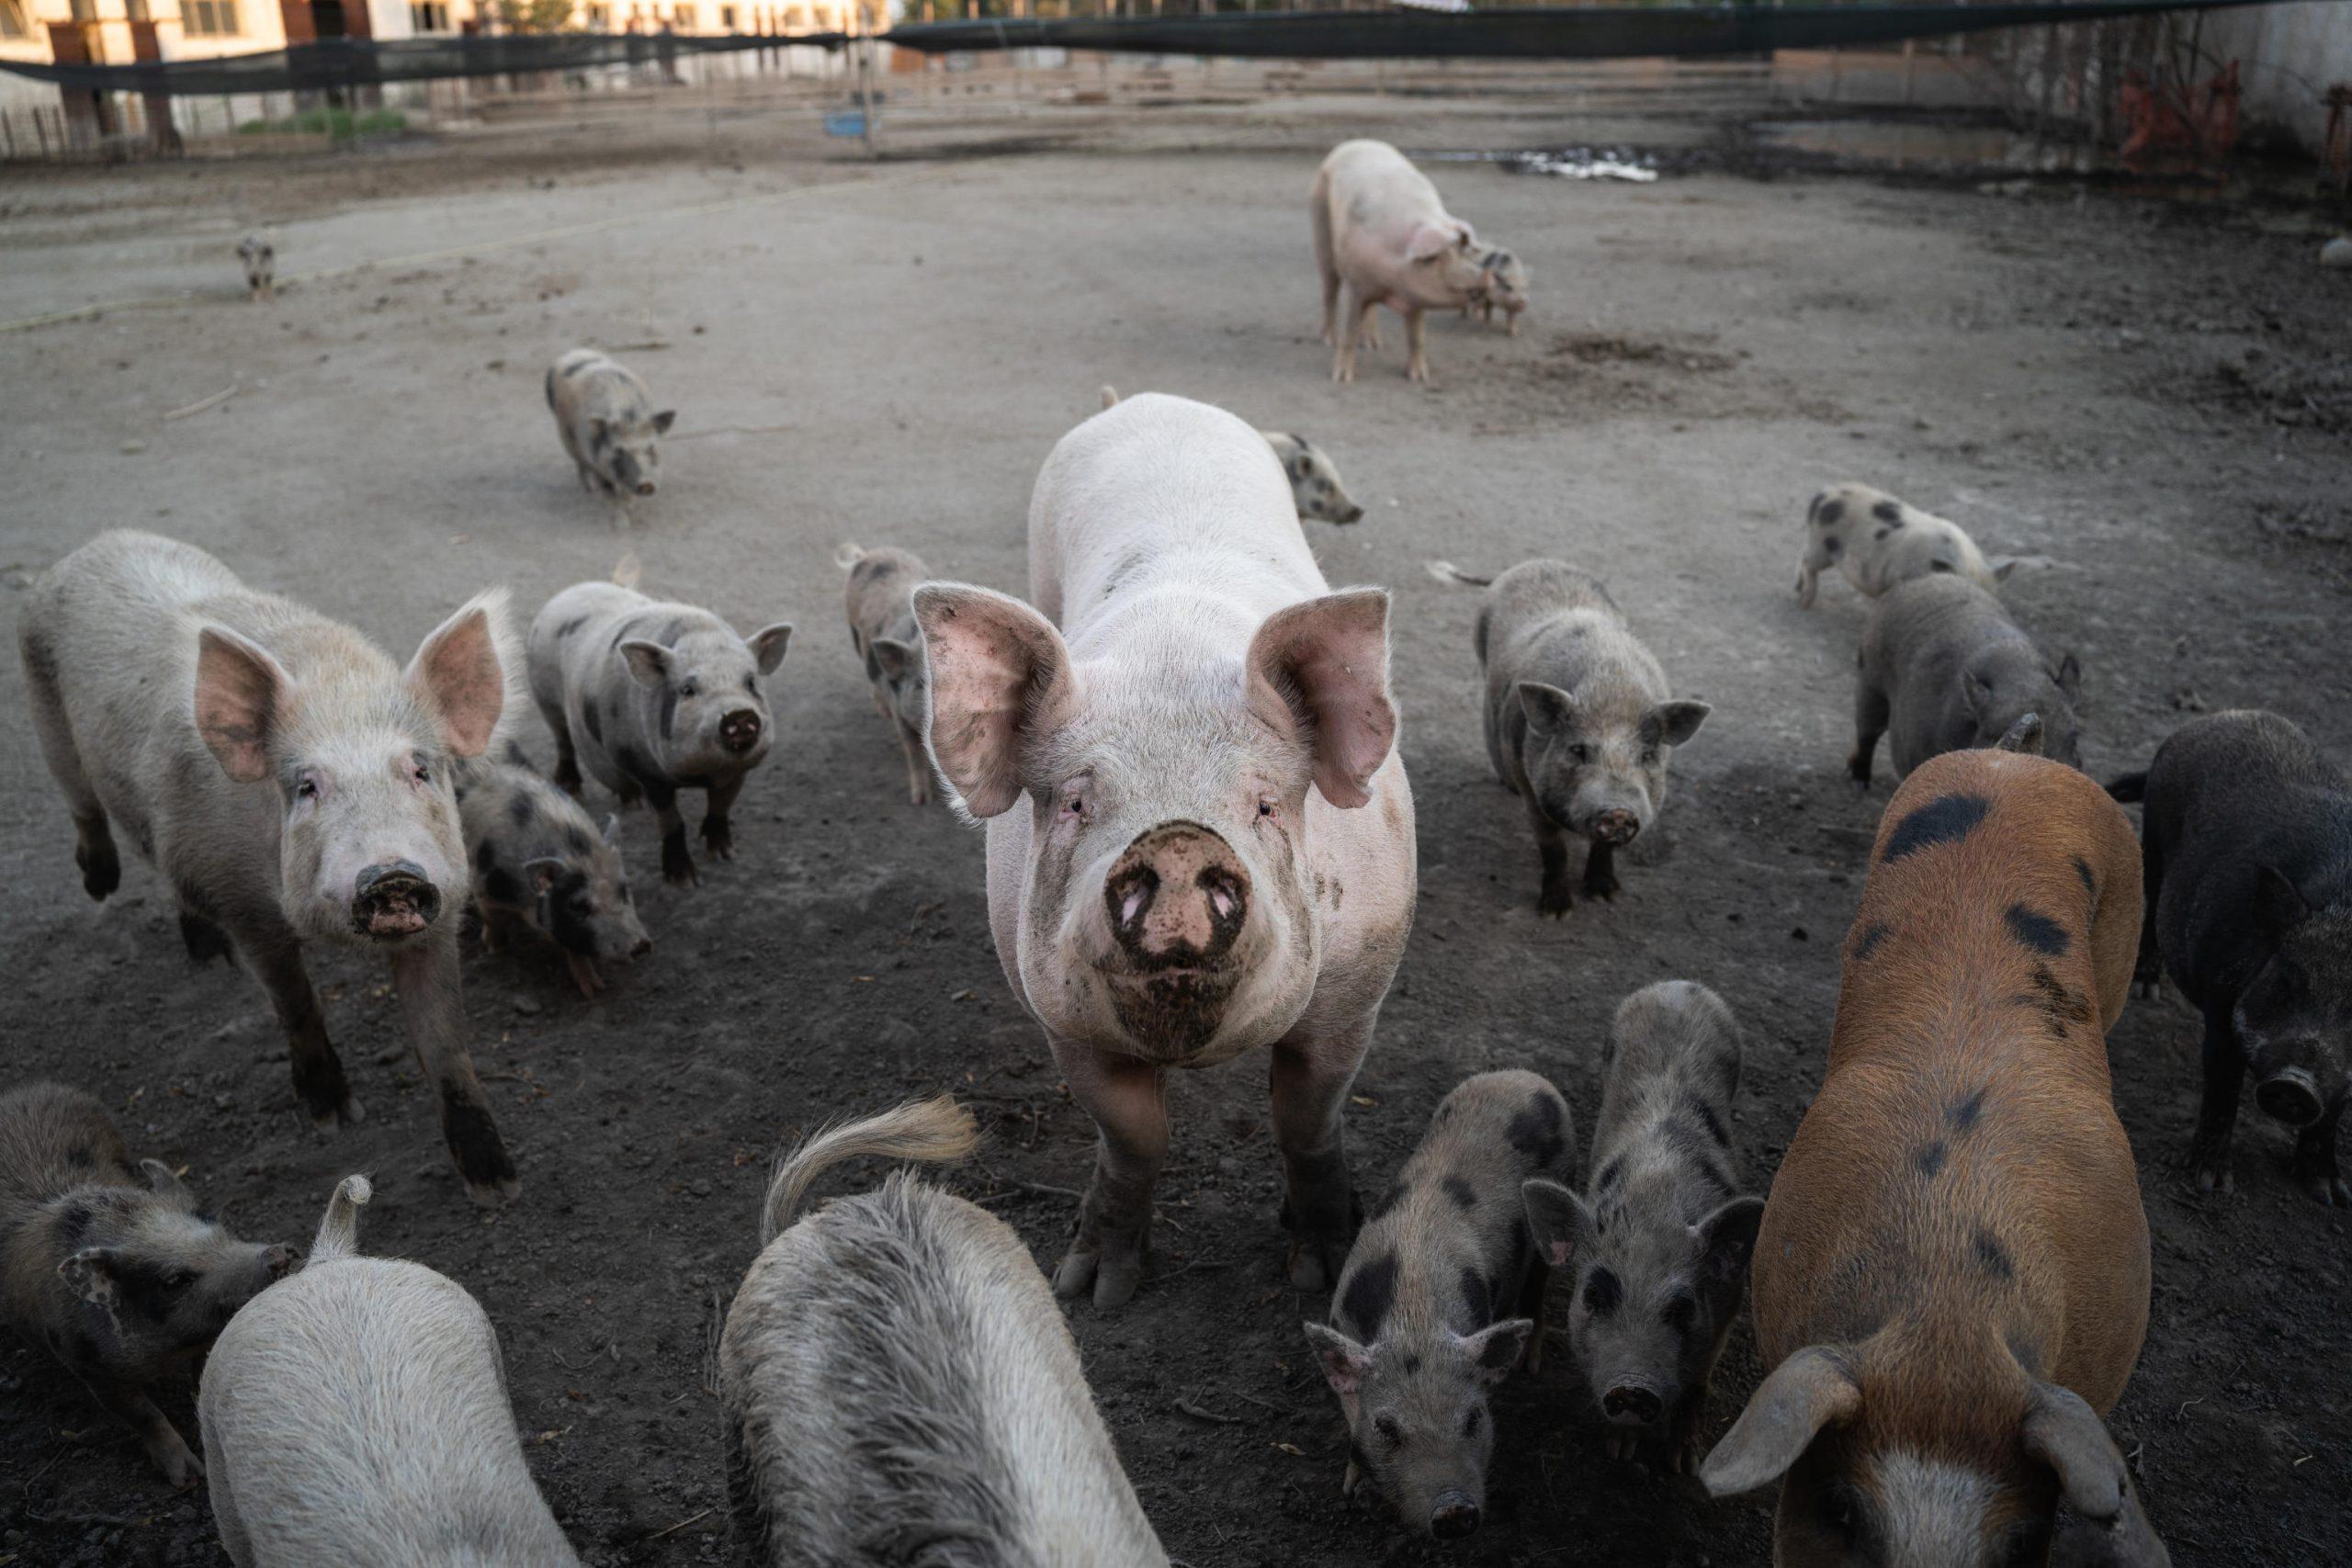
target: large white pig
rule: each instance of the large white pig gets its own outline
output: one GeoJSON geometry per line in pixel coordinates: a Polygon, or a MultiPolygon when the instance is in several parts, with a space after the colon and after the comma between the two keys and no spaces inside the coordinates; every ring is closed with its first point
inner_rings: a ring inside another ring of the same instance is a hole
{"type": "Polygon", "coordinates": [[[1168,1145],[1164,1075],[1270,1047],[1273,1128],[1285,1169],[1291,1279],[1303,1290],[1326,1287],[1345,1259],[1357,1218],[1339,1116],[1404,946],[1416,894],[1413,815],[1387,683],[1386,592],[1329,589],[1306,545],[1288,482],[1261,435],[1232,414],[1182,399],[1145,394],[1117,404],[1065,435],[1046,464],[1032,500],[1032,606],[984,588],[934,581],[914,593],[933,676],[927,746],[962,811],[988,821],[989,888],[994,942],[1012,989],[1045,1029],[1061,1073],[1099,1127],[1097,1168],[1055,1288],[1116,1306],[1137,1288],[1148,1247],[1152,1187],[1168,1145]]]}
{"type": "Polygon", "coordinates": [[[1333,380],[1352,381],[1358,340],[1374,309],[1385,303],[1403,317],[1407,326],[1409,379],[1428,382],[1424,316],[1429,310],[1457,310],[1483,301],[1490,279],[1484,264],[1486,251],[1468,224],[1449,215],[1432,183],[1394,147],[1379,141],[1357,140],[1342,143],[1325,158],[1310,194],[1310,216],[1324,299],[1323,338],[1334,347],[1333,380]],[[1338,309],[1343,285],[1347,308],[1338,309]]]}

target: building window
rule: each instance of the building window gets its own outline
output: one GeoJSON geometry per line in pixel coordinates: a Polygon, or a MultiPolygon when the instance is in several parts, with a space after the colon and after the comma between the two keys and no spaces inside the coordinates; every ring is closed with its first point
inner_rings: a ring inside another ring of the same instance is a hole
{"type": "Polygon", "coordinates": [[[737,7],[731,5],[726,5],[719,8],[720,24],[722,30],[730,33],[736,31],[738,19],[737,7]]]}
{"type": "Polygon", "coordinates": [[[696,10],[693,5],[678,4],[673,6],[673,17],[676,29],[683,31],[693,31],[696,26],[696,10]]]}
{"type": "Polygon", "coordinates": [[[182,14],[184,34],[189,37],[227,37],[239,35],[242,31],[235,0],[184,0],[182,14]]]}
{"type": "Polygon", "coordinates": [[[18,0],[0,0],[0,38],[20,39],[28,35],[23,10],[18,0]]]}
{"type": "Polygon", "coordinates": [[[447,0],[411,0],[410,10],[413,33],[442,33],[451,30],[450,9],[447,0]]]}
{"type": "Polygon", "coordinates": [[[589,31],[601,32],[610,31],[611,23],[610,7],[597,3],[585,7],[585,24],[589,31]]]}

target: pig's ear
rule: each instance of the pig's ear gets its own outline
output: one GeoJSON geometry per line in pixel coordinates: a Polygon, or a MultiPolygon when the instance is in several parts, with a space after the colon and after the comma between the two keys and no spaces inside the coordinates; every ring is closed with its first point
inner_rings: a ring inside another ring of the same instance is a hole
{"type": "Polygon", "coordinates": [[[1024,739],[1058,728],[1076,705],[1075,681],[1067,648],[1052,625],[1030,605],[989,590],[950,581],[918,584],[912,601],[932,676],[925,740],[933,761],[971,818],[992,818],[1011,807],[1022,794],[1021,762],[1024,739]]]}
{"type": "Polygon", "coordinates": [[[1499,1322],[1468,1337],[1453,1336],[1453,1343],[1468,1357],[1486,1383],[1499,1384],[1520,1364],[1534,1325],[1532,1319],[1519,1318],[1499,1322]]]}
{"type": "Polygon", "coordinates": [[[537,891],[545,892],[552,886],[565,869],[565,863],[557,857],[537,857],[526,862],[522,869],[537,891]]]}
{"type": "Polygon", "coordinates": [[[1645,716],[1645,728],[1654,724],[1663,743],[1671,746],[1681,746],[1694,737],[1712,710],[1710,705],[1691,699],[1673,699],[1654,707],[1645,716]]]}
{"type": "Polygon", "coordinates": [[[617,848],[620,841],[620,819],[616,812],[608,815],[601,834],[602,841],[608,846],[617,848]]]}
{"type": "Polygon", "coordinates": [[[2125,1568],[2163,1568],[2170,1559],[2146,1517],[2123,1459],[2098,1415],[2073,1391],[2047,1383],[2036,1385],[2034,1399],[2023,1424],[2022,1438],[2026,1452],[2052,1466],[2066,1502],[2081,1518],[2105,1537],[2108,1560],[2125,1568]]]}
{"type": "Polygon", "coordinates": [[[159,1160],[150,1158],[140,1161],[140,1169],[151,1191],[164,1196],[185,1196],[187,1190],[177,1177],[167,1165],[159,1160]]]}
{"type": "Polygon", "coordinates": [[[292,679],[268,652],[233,633],[209,626],[199,632],[194,707],[198,730],[225,773],[240,783],[256,782],[269,775],[268,740],[287,718],[292,697],[292,679]]]}
{"type": "Polygon", "coordinates": [[[1990,684],[1973,671],[1963,672],[1962,690],[1963,701],[1981,732],[1984,718],[1990,710],[1994,694],[1990,684]]]}
{"type": "Polygon", "coordinates": [[[1540,736],[1550,737],[1576,732],[1579,726],[1575,700],[1569,693],[1558,687],[1532,681],[1523,681],[1517,683],[1514,693],[1532,729],[1540,736]]]}
{"type": "Polygon", "coordinates": [[[1690,1229],[1690,1237],[1701,1247],[1703,1274],[1712,1281],[1736,1289],[1746,1278],[1765,1205],[1763,1198],[1746,1194],[1730,1200],[1690,1229]]]}
{"type": "Polygon", "coordinates": [[[1334,1392],[1345,1396],[1354,1393],[1372,1364],[1371,1351],[1324,1324],[1306,1322],[1303,1325],[1308,1340],[1315,1348],[1325,1375],[1334,1392]]]}
{"type": "Polygon", "coordinates": [[[2054,675],[2054,681],[2059,689],[2071,700],[2079,698],[2082,672],[2077,657],[2070,650],[2064,658],[2054,675]]]}
{"type": "Polygon", "coordinates": [[[57,1264],[56,1271],[79,1300],[104,1309],[111,1317],[117,1299],[117,1288],[113,1270],[120,1257],[116,1248],[92,1247],[74,1252],[57,1264]]]}
{"type": "Polygon", "coordinates": [[[2266,864],[2257,867],[2251,915],[2257,931],[2275,946],[2309,918],[2310,907],[2295,884],[2273,866],[2266,864]]]}
{"type": "Polygon", "coordinates": [[[645,639],[629,639],[620,644],[618,650],[625,661],[631,676],[640,686],[657,690],[665,683],[672,661],[671,650],[660,644],[645,639]]]}
{"type": "Polygon", "coordinates": [[[676,415],[674,410],[666,410],[656,412],[651,419],[651,423],[656,434],[666,434],[673,427],[676,415]]]}
{"type": "Polygon", "coordinates": [[[913,658],[913,651],[907,644],[892,638],[876,638],[868,644],[868,650],[885,677],[894,682],[903,679],[913,658]]]}
{"type": "Polygon", "coordinates": [[[1778,1479],[1798,1460],[1824,1427],[1849,1421],[1860,1407],[1861,1393],[1839,1350],[1815,1345],[1794,1353],[1770,1375],[1755,1393],[1733,1427],[1702,1461],[1699,1476],[1711,1495],[1718,1497],[1753,1491],[1778,1479]]]}
{"type": "Polygon", "coordinates": [[[1352,589],[1293,604],[1270,615],[1254,634],[1247,659],[1252,709],[1261,715],[1279,704],[1311,746],[1313,780],[1329,804],[1348,809],[1368,804],[1370,782],[1388,758],[1396,739],[1396,719],[1388,687],[1387,592],[1379,589],[1352,589]]]}
{"type": "Polygon", "coordinates": [[[1408,259],[1416,263],[1426,263],[1442,254],[1456,243],[1454,234],[1437,225],[1423,222],[1416,225],[1408,239],[1407,247],[1408,259]]]}
{"type": "Polygon", "coordinates": [[[1996,583],[2005,583],[2021,563],[2018,557],[1998,557],[1988,561],[1988,570],[1996,583]]]}
{"type": "Polygon", "coordinates": [[[772,674],[783,661],[793,627],[790,623],[776,622],[759,629],[748,641],[761,675],[772,674]]]}
{"type": "Polygon", "coordinates": [[[1995,750],[2034,755],[2043,755],[2045,738],[2045,725],[2038,713],[2029,712],[2020,716],[1996,743],[1995,750]]]}
{"type": "Polygon", "coordinates": [[[498,588],[475,597],[423,640],[406,673],[406,679],[440,716],[450,750],[461,758],[481,755],[490,748],[502,717],[520,709],[515,689],[524,664],[506,616],[506,591],[498,588]]]}
{"type": "Polygon", "coordinates": [[[1598,1234],[1593,1212],[1577,1194],[1559,1183],[1538,1178],[1524,1181],[1521,1190],[1522,1202],[1540,1258],[1550,1267],[1563,1267],[1598,1234]]]}

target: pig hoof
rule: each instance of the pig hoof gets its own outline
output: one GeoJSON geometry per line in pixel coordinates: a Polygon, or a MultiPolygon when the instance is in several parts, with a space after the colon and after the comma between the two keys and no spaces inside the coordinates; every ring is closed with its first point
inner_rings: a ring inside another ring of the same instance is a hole
{"type": "Polygon", "coordinates": [[[468,1178],[466,1183],[469,1197],[477,1207],[485,1210],[495,1209],[517,1197],[521,1190],[519,1179],[511,1172],[484,1181],[468,1178]]]}
{"type": "Polygon", "coordinates": [[[1622,885],[1613,874],[1597,875],[1588,873],[1582,880],[1581,891],[1588,897],[1611,900],[1621,890],[1622,885]]]}
{"type": "Polygon", "coordinates": [[[1143,1271],[1140,1258],[1102,1261],[1097,1269],[1093,1283],[1092,1301],[1097,1310],[1112,1310],[1125,1305],[1136,1295],[1140,1284],[1143,1271]]]}
{"type": "Polygon", "coordinates": [[[1294,1289],[1317,1293],[1329,1290],[1342,1270],[1351,1243],[1346,1237],[1325,1240],[1295,1236],[1291,1241],[1287,1267],[1287,1277],[1294,1289]]]}
{"type": "Polygon", "coordinates": [[[1572,907],[1571,896],[1565,885],[1557,887],[1547,886],[1539,897],[1539,910],[1541,914],[1555,919],[1563,919],[1572,907]]]}
{"type": "Polygon", "coordinates": [[[686,847],[682,831],[664,840],[662,850],[662,870],[665,880],[673,886],[691,886],[699,882],[699,874],[692,856],[686,847]]]}
{"type": "Polygon", "coordinates": [[[1075,1296],[1087,1290],[1095,1280],[1100,1253],[1091,1250],[1082,1252],[1075,1249],[1061,1258],[1056,1269],[1053,1285],[1056,1296],[1066,1299],[1075,1296]]]}
{"type": "Polygon", "coordinates": [[[2208,1158],[2200,1157],[2191,1162],[2197,1187],[2200,1192],[2218,1192],[2226,1195],[2233,1191],[2233,1176],[2224,1158],[2208,1158]]]}
{"type": "Polygon", "coordinates": [[[714,832],[707,823],[702,833],[707,852],[714,857],[722,860],[732,860],[733,844],[730,829],[723,827],[714,832]]]}
{"type": "Polygon", "coordinates": [[[118,855],[110,842],[95,848],[78,846],[75,857],[77,865],[83,874],[83,883],[86,895],[95,901],[103,901],[119,887],[120,868],[118,855]]]}

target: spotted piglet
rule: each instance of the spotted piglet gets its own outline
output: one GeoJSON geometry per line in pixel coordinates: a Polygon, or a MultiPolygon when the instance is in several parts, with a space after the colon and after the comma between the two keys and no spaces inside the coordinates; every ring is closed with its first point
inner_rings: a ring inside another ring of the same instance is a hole
{"type": "Polygon", "coordinates": [[[245,274],[250,298],[257,301],[274,299],[274,276],[275,254],[272,243],[258,234],[249,234],[241,241],[236,253],[245,274]]]}
{"type": "Polygon", "coordinates": [[[893,720],[904,759],[910,803],[920,806],[931,800],[933,774],[923,739],[923,727],[929,708],[928,664],[911,602],[912,588],[931,575],[923,562],[909,551],[886,547],[868,551],[854,543],[844,543],[835,551],[835,564],[845,572],[845,609],[854,647],[863,660],[876,713],[893,720]]]}
{"type": "Polygon", "coordinates": [[[782,663],[792,627],[786,623],[772,623],[745,639],[709,610],[658,601],[612,582],[586,582],[568,588],[548,601],[533,624],[527,650],[532,695],[558,740],[557,785],[576,795],[582,784],[582,768],[628,805],[643,799],[655,809],[662,829],[663,876],[680,886],[699,880],[676,799],[681,790],[699,787],[707,793],[701,833],[711,855],[732,858],[730,808],[747,776],[771,749],[774,729],[761,682],[782,663]]]}
{"type": "Polygon", "coordinates": [[[632,499],[655,494],[659,472],[659,437],[670,430],[676,415],[673,410],[655,411],[645,383],[634,373],[600,351],[582,348],[566,352],[548,368],[544,380],[545,396],[564,448],[574,463],[582,489],[603,493],[610,505],[616,527],[627,528],[632,521],[632,499]]]}
{"type": "Polygon", "coordinates": [[[601,832],[580,804],[533,770],[516,749],[504,761],[473,760],[460,763],[454,782],[472,879],[473,898],[487,949],[498,952],[518,929],[534,931],[564,953],[573,980],[584,997],[594,998],[605,987],[600,962],[630,962],[650,951],[652,945],[633,905],[619,850],[618,817],[610,816],[601,832]]]}
{"type": "Polygon", "coordinates": [[[1802,609],[1814,604],[1820,574],[1835,566],[1861,593],[1875,599],[1901,583],[1921,576],[1945,574],[1961,576],[1992,592],[2019,563],[2008,557],[1989,561],[1961,525],[1918,509],[1868,485],[1846,482],[1817,492],[1808,506],[1806,547],[1800,563],[1796,590],[1802,609]]]}
{"type": "Polygon", "coordinates": [[[188,1371],[240,1307],[288,1271],[301,1255],[290,1246],[243,1242],[198,1210],[192,1195],[165,1164],[149,1158],[133,1170],[122,1137],[99,1102],[85,1091],[41,1082],[0,1095],[0,1299],[6,1299],[6,1319],[28,1342],[44,1344],[107,1410],[136,1430],[149,1457],[175,1487],[202,1477],[203,1467],[148,1391],[188,1371]]]}
{"type": "Polygon", "coordinates": [[[1688,1474],[1697,1464],[1699,1427],[1713,1369],[1737,1310],[1764,1200],[1740,1193],[1727,1125],[1741,1066],[1740,1033],[1731,1010],[1713,990],[1685,980],[1650,985],[1620,1005],[1603,1055],[1603,1100],[1591,1149],[1595,1175],[1585,1197],[1544,1179],[1528,1181],[1522,1194],[1539,1254],[1547,1265],[1574,1271],[1568,1342],[1611,1430],[1605,1445],[1612,1457],[1631,1459],[1645,1438],[1663,1437],[1672,1468],[1688,1474]]]}
{"type": "Polygon", "coordinates": [[[1351,1493],[1368,1473],[1407,1528],[1440,1539],[1464,1538],[1479,1526],[1492,1437],[1487,1392],[1536,1349],[1545,1271],[1532,1247],[1519,1193],[1531,1178],[1565,1179],[1574,1168],[1574,1136],[1567,1105],[1554,1086],[1530,1071],[1498,1071],[1470,1077],[1446,1096],[1380,1214],[1363,1228],[1347,1259],[1332,1301],[1329,1324],[1305,1325],[1350,1427],[1351,1460],[1344,1488],[1351,1493]]]}

